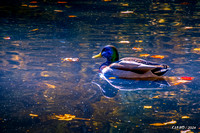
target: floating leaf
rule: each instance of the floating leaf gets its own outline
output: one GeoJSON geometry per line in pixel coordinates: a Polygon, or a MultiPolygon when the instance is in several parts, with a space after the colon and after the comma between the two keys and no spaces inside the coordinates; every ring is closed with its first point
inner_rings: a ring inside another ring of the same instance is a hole
{"type": "MultiPolygon", "coordinates": [[[[79,118],[74,115],[69,114],[65,114],[63,115],[55,115],[55,118],[59,120],[69,121],[74,119],[85,120],[89,120],[91,119],[83,118],[79,118]]],[[[54,117],[53,116],[53,118],[54,118],[54,117]]]]}
{"type": "Polygon", "coordinates": [[[138,51],[142,51],[143,48],[135,47],[133,47],[132,50],[138,51]]]}
{"type": "Polygon", "coordinates": [[[101,0],[107,2],[109,1],[113,1],[111,0],[101,0]]]}
{"type": "Polygon", "coordinates": [[[163,126],[167,124],[161,123],[153,123],[148,125],[157,126],[163,126]]]}
{"type": "Polygon", "coordinates": [[[53,10],[56,12],[63,12],[63,10],[53,10]]]}
{"type": "Polygon", "coordinates": [[[69,15],[68,17],[73,18],[78,17],[74,15],[69,15]]]}
{"type": "Polygon", "coordinates": [[[134,13],[134,11],[121,11],[122,14],[130,14],[134,13]]]}
{"type": "Polygon", "coordinates": [[[162,123],[168,125],[172,124],[176,124],[177,122],[173,120],[168,122],[162,123]]]}
{"type": "Polygon", "coordinates": [[[36,114],[29,114],[29,116],[34,117],[38,117],[38,115],[36,114]]]}
{"type": "Polygon", "coordinates": [[[116,77],[109,77],[109,79],[116,79],[116,77]]]}
{"type": "Polygon", "coordinates": [[[195,51],[200,51],[200,48],[194,48],[195,51]]]}
{"type": "Polygon", "coordinates": [[[62,60],[62,62],[66,61],[71,62],[78,62],[79,60],[79,58],[65,58],[60,60],[62,60]]]}
{"type": "Polygon", "coordinates": [[[37,1],[32,1],[29,3],[33,3],[31,4],[36,3],[37,3],[37,1]]]}
{"type": "Polygon", "coordinates": [[[186,77],[180,77],[180,79],[185,80],[193,80],[194,78],[195,77],[190,77],[184,76],[186,77]]]}
{"type": "Polygon", "coordinates": [[[121,41],[118,43],[130,43],[130,41],[121,41]]]}
{"type": "Polygon", "coordinates": [[[185,119],[191,118],[188,116],[183,116],[180,118],[185,119]]]}
{"type": "Polygon", "coordinates": [[[155,123],[149,125],[158,126],[162,126],[167,125],[176,124],[177,122],[173,120],[168,122],[162,123],[155,123]]]}
{"type": "Polygon", "coordinates": [[[8,36],[7,37],[3,37],[3,39],[8,40],[12,39],[8,36]]]}
{"type": "Polygon", "coordinates": [[[68,2],[64,1],[59,1],[56,3],[61,4],[66,4],[68,2]]]}
{"type": "Polygon", "coordinates": [[[49,87],[47,88],[53,88],[51,89],[57,88],[55,87],[57,86],[53,85],[47,83],[43,83],[49,87]]]}
{"type": "Polygon", "coordinates": [[[155,58],[163,59],[165,57],[162,55],[153,55],[150,57],[155,58]]]}
{"type": "Polygon", "coordinates": [[[38,31],[40,29],[35,28],[37,29],[33,29],[29,31],[38,31]]]}
{"type": "Polygon", "coordinates": [[[25,7],[29,6],[27,4],[22,4],[21,6],[25,7]]]}
{"type": "Polygon", "coordinates": [[[150,54],[140,54],[140,57],[146,57],[150,56],[150,54]]]}
{"type": "Polygon", "coordinates": [[[135,40],[135,42],[139,42],[140,43],[144,41],[142,40],[135,40]]]}
{"type": "Polygon", "coordinates": [[[184,29],[193,29],[193,27],[184,27],[184,29]]]}
{"type": "Polygon", "coordinates": [[[30,8],[35,8],[39,6],[36,5],[29,5],[30,8]]]}
{"type": "Polygon", "coordinates": [[[144,106],[144,109],[148,109],[152,108],[152,106],[144,106]]]}
{"type": "Polygon", "coordinates": [[[162,23],[166,22],[165,21],[164,19],[161,19],[157,22],[162,23]]]}

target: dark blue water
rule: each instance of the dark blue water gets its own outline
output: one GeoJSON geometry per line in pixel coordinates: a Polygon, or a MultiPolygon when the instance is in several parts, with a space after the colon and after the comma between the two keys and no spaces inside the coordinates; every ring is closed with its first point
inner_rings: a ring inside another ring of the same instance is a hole
{"type": "Polygon", "coordinates": [[[58,133],[99,132],[117,132],[121,133],[144,132],[179,132],[188,130],[188,132],[199,132],[200,91],[199,90],[200,85],[199,81],[200,75],[199,63],[200,59],[200,35],[199,31],[200,25],[200,3],[194,0],[190,1],[158,1],[149,0],[147,1],[105,1],[47,1],[15,1],[15,4],[9,0],[0,6],[0,123],[0,132],[7,133],[13,132],[18,133],[25,132],[42,133],[46,132],[50,133],[60,132],[58,133]],[[148,81],[137,81],[122,79],[117,79],[110,77],[105,78],[98,74],[98,68],[106,59],[92,59],[92,56],[100,52],[102,47],[109,44],[115,45],[120,52],[120,58],[130,56],[167,64],[172,68],[166,75],[167,80],[161,81],[154,80],[148,81]],[[181,77],[190,77],[194,78],[193,80],[181,81],[176,81],[181,77]],[[79,61],[61,61],[65,58],[79,58],[79,61]],[[150,57],[154,55],[162,55],[163,59],[150,57]],[[75,118],[68,117],[64,117],[64,114],[68,114],[75,115],[75,118]],[[133,50],[132,47],[143,48],[141,51],[133,50]],[[146,57],[142,56],[141,54],[150,54],[146,57]],[[58,120],[61,116],[65,120],[58,120]]]}

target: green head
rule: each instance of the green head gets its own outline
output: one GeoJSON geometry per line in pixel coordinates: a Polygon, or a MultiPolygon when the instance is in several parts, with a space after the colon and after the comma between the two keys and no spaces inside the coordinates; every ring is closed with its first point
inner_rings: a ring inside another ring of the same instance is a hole
{"type": "Polygon", "coordinates": [[[116,47],[115,47],[111,45],[106,45],[108,46],[105,46],[99,54],[92,57],[93,58],[98,58],[102,57],[107,58],[107,62],[110,62],[111,63],[119,60],[119,55],[117,50],[116,47]]]}

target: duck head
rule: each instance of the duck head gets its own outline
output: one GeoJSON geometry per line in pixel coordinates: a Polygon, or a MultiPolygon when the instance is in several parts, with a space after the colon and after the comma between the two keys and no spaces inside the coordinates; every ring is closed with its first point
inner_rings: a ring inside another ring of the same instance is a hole
{"type": "Polygon", "coordinates": [[[119,60],[119,55],[117,50],[116,47],[115,47],[111,45],[106,45],[108,46],[105,46],[99,54],[92,57],[93,58],[99,58],[103,57],[107,59],[107,63],[111,63],[115,62],[119,60]]]}

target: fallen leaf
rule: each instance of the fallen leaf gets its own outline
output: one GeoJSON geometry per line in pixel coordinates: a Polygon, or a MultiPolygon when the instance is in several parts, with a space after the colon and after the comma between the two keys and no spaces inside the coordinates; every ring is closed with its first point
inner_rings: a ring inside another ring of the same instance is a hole
{"type": "Polygon", "coordinates": [[[69,15],[68,17],[73,18],[78,17],[74,15],[69,15]]]}
{"type": "Polygon", "coordinates": [[[62,62],[66,61],[71,62],[78,62],[79,60],[79,58],[65,58],[60,60],[62,60],[62,62]]]}
{"type": "Polygon", "coordinates": [[[150,57],[155,58],[163,59],[165,57],[162,55],[153,55],[150,57]]]}
{"type": "Polygon", "coordinates": [[[130,43],[130,41],[121,41],[118,43],[130,43]]]}
{"type": "Polygon", "coordinates": [[[153,123],[148,125],[157,126],[163,126],[167,124],[161,123],[153,123]]]}
{"type": "Polygon", "coordinates": [[[157,22],[162,23],[166,22],[165,21],[164,19],[161,19],[157,22]]]}
{"type": "Polygon", "coordinates": [[[139,42],[140,43],[144,41],[142,40],[135,40],[135,42],[139,42]]]}
{"type": "Polygon", "coordinates": [[[173,120],[168,122],[162,123],[168,125],[172,124],[176,124],[177,122],[173,120]]]}
{"type": "Polygon", "coordinates": [[[153,107],[151,106],[144,106],[145,109],[149,109],[153,107]]]}
{"type": "Polygon", "coordinates": [[[38,115],[36,114],[29,114],[29,116],[34,117],[38,117],[38,115]]]}
{"type": "Polygon", "coordinates": [[[184,27],[184,29],[193,29],[193,27],[184,27]]]}
{"type": "Polygon", "coordinates": [[[133,11],[122,11],[119,13],[126,14],[131,14],[135,12],[133,11]]]}
{"type": "Polygon", "coordinates": [[[184,76],[186,77],[180,77],[180,79],[185,80],[193,80],[194,78],[195,77],[190,77],[184,76]]]}
{"type": "Polygon", "coordinates": [[[29,5],[30,8],[35,8],[39,6],[36,5],[29,5]]]}
{"type": "Polygon", "coordinates": [[[59,1],[56,3],[61,4],[66,4],[68,2],[64,1],[59,1]]]}
{"type": "Polygon", "coordinates": [[[191,118],[188,116],[183,116],[180,118],[185,119],[191,118]]]}
{"type": "Polygon", "coordinates": [[[37,1],[32,1],[29,3],[37,3],[37,1]]]}
{"type": "Polygon", "coordinates": [[[55,87],[57,86],[53,85],[47,83],[43,83],[49,87],[47,88],[53,88],[51,89],[57,88],[55,87]]]}
{"type": "Polygon", "coordinates": [[[116,79],[116,77],[109,77],[109,79],[116,79]]]}
{"type": "Polygon", "coordinates": [[[200,51],[200,48],[194,48],[195,51],[200,51]]]}
{"type": "Polygon", "coordinates": [[[56,12],[63,12],[63,10],[53,10],[56,12]]]}
{"type": "Polygon", "coordinates": [[[146,57],[150,56],[150,54],[140,54],[140,57],[146,57]]]}
{"type": "Polygon", "coordinates": [[[143,48],[135,47],[133,47],[132,50],[138,51],[142,51],[143,48]]]}
{"type": "Polygon", "coordinates": [[[38,31],[40,29],[35,28],[37,29],[33,29],[29,31],[38,31]]]}
{"type": "Polygon", "coordinates": [[[12,39],[8,36],[7,37],[3,37],[3,39],[8,40],[12,39]]]}

